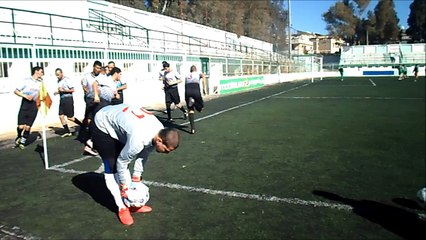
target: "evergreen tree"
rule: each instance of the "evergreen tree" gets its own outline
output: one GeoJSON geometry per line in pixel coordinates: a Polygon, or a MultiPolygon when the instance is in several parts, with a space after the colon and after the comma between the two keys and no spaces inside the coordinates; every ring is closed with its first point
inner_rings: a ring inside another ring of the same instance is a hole
{"type": "Polygon", "coordinates": [[[398,26],[399,20],[397,17],[393,0],[380,0],[376,6],[374,11],[376,19],[375,28],[376,34],[376,38],[375,40],[379,43],[392,43],[399,42],[400,38],[400,30],[398,26]]]}
{"type": "Polygon", "coordinates": [[[354,44],[356,41],[356,30],[359,20],[355,15],[354,2],[348,0],[344,0],[344,1],[336,3],[329,8],[329,10],[322,15],[323,19],[326,23],[326,29],[328,30],[329,34],[335,37],[339,37],[351,44],[354,44]]]}
{"type": "MultiPolygon", "coordinates": [[[[192,0],[108,0],[112,2],[135,8],[165,15],[189,21],[235,33],[239,36],[245,36],[273,43],[284,48],[286,36],[287,12],[284,8],[284,4],[285,0],[192,0]]],[[[356,0],[362,2],[371,0],[356,0]]],[[[200,33],[200,38],[203,38],[202,33],[200,33]]]]}
{"type": "Polygon", "coordinates": [[[408,19],[408,23],[409,27],[406,31],[407,35],[410,36],[413,42],[425,42],[426,38],[426,23],[425,14],[424,14],[426,10],[426,1],[424,0],[414,0],[412,4],[411,2],[410,9],[410,13],[408,19]]]}

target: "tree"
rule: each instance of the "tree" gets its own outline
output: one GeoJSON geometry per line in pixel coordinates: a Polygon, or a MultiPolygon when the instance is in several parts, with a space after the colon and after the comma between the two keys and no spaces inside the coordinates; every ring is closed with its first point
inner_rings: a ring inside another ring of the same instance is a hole
{"type": "Polygon", "coordinates": [[[376,40],[380,43],[392,43],[399,42],[400,38],[400,33],[399,35],[400,30],[398,26],[399,20],[397,17],[393,0],[380,0],[376,6],[374,11],[376,19],[375,27],[376,35],[377,33],[376,40]]]}
{"type": "MultiPolygon", "coordinates": [[[[201,24],[207,26],[220,29],[237,34],[239,36],[245,36],[273,43],[283,48],[285,40],[285,30],[287,22],[287,12],[284,8],[283,0],[187,0],[109,0],[109,1],[131,7],[165,15],[201,24]]],[[[371,1],[369,0],[356,0],[359,1],[371,1]]],[[[202,37],[202,32],[199,36],[202,37]]]]}
{"type": "Polygon", "coordinates": [[[425,16],[424,12],[426,11],[426,1],[424,0],[414,0],[412,4],[411,2],[410,9],[410,13],[407,21],[409,26],[405,33],[409,36],[410,36],[413,42],[425,42],[426,38],[426,23],[425,16]]]}
{"type": "Polygon", "coordinates": [[[323,19],[326,23],[326,28],[330,34],[335,37],[339,37],[351,44],[354,44],[356,41],[356,28],[360,20],[355,16],[354,4],[356,3],[349,0],[344,0],[344,1],[336,3],[329,8],[329,10],[322,15],[323,19]]]}

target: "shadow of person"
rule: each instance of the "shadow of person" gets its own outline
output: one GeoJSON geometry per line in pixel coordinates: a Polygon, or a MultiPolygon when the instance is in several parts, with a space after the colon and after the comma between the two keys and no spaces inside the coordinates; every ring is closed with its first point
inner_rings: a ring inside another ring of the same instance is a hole
{"type": "Polygon", "coordinates": [[[34,150],[34,151],[38,153],[41,160],[44,166],[45,166],[44,157],[44,149],[43,144],[37,144],[34,150]]]}
{"type": "Polygon", "coordinates": [[[406,239],[419,239],[419,236],[424,235],[424,229],[426,229],[426,221],[420,219],[417,214],[400,208],[374,201],[368,200],[357,200],[346,198],[330,192],[314,190],[313,194],[326,198],[330,200],[337,201],[349,205],[353,207],[353,212],[362,217],[370,221],[381,225],[382,227],[395,234],[406,239]]]}
{"type": "Polygon", "coordinates": [[[26,145],[29,145],[33,143],[38,139],[41,139],[42,137],[41,133],[39,132],[31,132],[26,141],[26,145]]]}
{"type": "Polygon", "coordinates": [[[54,134],[59,135],[61,135],[65,133],[65,129],[61,127],[48,126],[50,127],[48,128],[54,132],[54,134]]]}
{"type": "Polygon", "coordinates": [[[188,131],[188,126],[186,126],[180,125],[173,121],[167,121],[167,118],[159,117],[157,115],[157,119],[162,123],[164,127],[169,128],[174,128],[180,131],[190,133],[189,129],[188,131]]]}
{"type": "Polygon", "coordinates": [[[96,202],[110,210],[112,212],[117,213],[117,207],[111,194],[107,188],[105,182],[103,174],[92,172],[84,173],[73,177],[72,180],[73,185],[74,185],[81,190],[89,194],[96,202]]]}
{"type": "Polygon", "coordinates": [[[392,199],[392,201],[397,204],[404,207],[416,210],[426,210],[424,206],[420,205],[420,202],[411,199],[401,198],[396,198],[392,199]]]}

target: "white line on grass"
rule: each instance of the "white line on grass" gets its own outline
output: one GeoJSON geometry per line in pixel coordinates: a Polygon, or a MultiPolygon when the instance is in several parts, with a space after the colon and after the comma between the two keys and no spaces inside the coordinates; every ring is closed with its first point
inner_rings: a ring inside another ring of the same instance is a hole
{"type": "Polygon", "coordinates": [[[370,77],[369,80],[375,88],[376,85],[370,77]]]}
{"type": "Polygon", "coordinates": [[[371,100],[424,100],[424,98],[419,98],[401,97],[300,97],[302,96],[286,97],[279,96],[273,98],[292,99],[352,99],[371,100]]]}
{"type": "MultiPolygon", "coordinates": [[[[242,104],[223,110],[210,115],[205,116],[194,120],[196,122],[204,120],[221,114],[249,105],[268,99],[285,93],[286,93],[309,85],[313,83],[310,82],[293,88],[276,93],[265,97],[242,104]]],[[[188,122],[182,123],[181,126],[190,124],[189,123],[189,120],[188,122]]]]}
{"type": "Polygon", "coordinates": [[[343,204],[336,204],[319,201],[308,201],[297,198],[282,198],[274,196],[270,196],[254,194],[250,194],[232,191],[227,191],[217,190],[205,188],[199,188],[187,186],[176,184],[155,182],[151,181],[144,181],[147,185],[159,187],[164,187],[172,189],[183,190],[194,192],[198,192],[213,195],[218,195],[237,198],[248,199],[252,200],[272,202],[281,203],[286,203],[296,205],[302,205],[316,207],[323,207],[349,211],[353,209],[351,206],[343,204]]]}
{"type": "Polygon", "coordinates": [[[15,226],[11,228],[4,225],[0,225],[0,239],[22,239],[27,240],[40,239],[40,238],[33,236],[32,236],[21,229],[19,227],[15,226]],[[6,234],[8,236],[3,236],[6,234]]]}
{"type": "Polygon", "coordinates": [[[58,168],[65,167],[65,166],[73,164],[79,162],[83,161],[89,158],[93,157],[95,156],[83,156],[83,157],[76,159],[70,161],[65,163],[53,166],[51,168],[55,167],[58,168]]]}
{"type": "MultiPolygon", "coordinates": [[[[296,198],[282,198],[274,196],[269,196],[253,194],[250,194],[232,191],[227,191],[217,190],[205,188],[199,188],[188,186],[181,185],[177,184],[156,182],[152,181],[145,181],[143,182],[150,186],[160,187],[164,187],[172,189],[184,190],[192,192],[197,192],[214,195],[218,195],[237,198],[248,199],[260,201],[264,201],[280,203],[286,203],[296,205],[302,205],[316,207],[323,207],[349,211],[353,209],[351,206],[343,204],[336,204],[319,201],[308,201],[296,198]]],[[[296,87],[286,90],[255,100],[229,108],[204,117],[198,119],[195,121],[200,121],[216,116],[220,114],[240,108],[249,105],[292,91],[309,85],[313,83],[307,83],[296,87]]],[[[80,171],[72,169],[66,169],[62,167],[85,160],[93,156],[84,156],[86,157],[79,158],[63,164],[53,166],[48,169],[64,173],[83,174],[88,172],[86,171],[80,171]]],[[[190,123],[187,122],[180,125],[186,125],[190,123]]]]}
{"type": "MultiPolygon", "coordinates": [[[[321,207],[334,209],[341,210],[350,211],[354,208],[352,206],[344,204],[337,204],[320,201],[310,201],[304,200],[297,198],[282,198],[274,196],[270,196],[254,194],[250,194],[232,191],[227,191],[217,190],[205,188],[200,188],[188,186],[177,184],[157,182],[153,181],[148,181],[144,180],[143,182],[147,185],[150,186],[167,188],[171,189],[184,190],[191,192],[195,192],[213,195],[217,195],[236,198],[279,203],[285,203],[295,205],[301,205],[315,207],[321,207]]],[[[87,173],[87,171],[81,171],[61,168],[56,166],[48,169],[58,171],[63,173],[67,173],[82,174],[87,173]]]]}

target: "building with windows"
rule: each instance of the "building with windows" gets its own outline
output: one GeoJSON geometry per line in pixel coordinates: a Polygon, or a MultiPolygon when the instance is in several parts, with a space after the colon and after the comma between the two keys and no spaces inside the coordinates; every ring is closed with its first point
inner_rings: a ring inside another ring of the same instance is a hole
{"type": "Polygon", "coordinates": [[[292,35],[292,52],[294,55],[313,54],[332,54],[339,53],[341,46],[345,45],[345,42],[341,39],[337,39],[333,37],[326,35],[321,35],[316,33],[312,33],[300,31],[297,31],[297,33],[292,35]]]}

